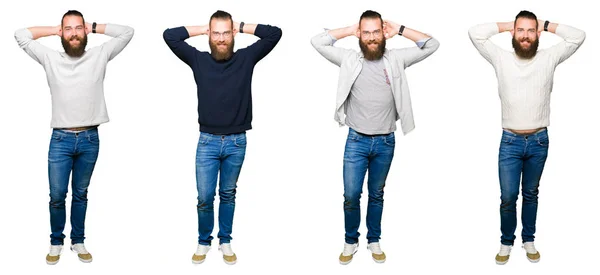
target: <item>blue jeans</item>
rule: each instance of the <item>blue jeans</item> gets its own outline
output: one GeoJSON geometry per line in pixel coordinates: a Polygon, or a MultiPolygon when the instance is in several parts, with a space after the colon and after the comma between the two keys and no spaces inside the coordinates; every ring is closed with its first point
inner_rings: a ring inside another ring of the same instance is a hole
{"type": "Polygon", "coordinates": [[[543,130],[537,133],[528,135],[518,135],[508,131],[504,130],[499,151],[499,175],[501,191],[501,203],[500,207],[501,225],[501,243],[505,245],[513,245],[516,237],[514,234],[516,229],[517,222],[516,205],[520,184],[522,189],[522,211],[521,215],[522,229],[521,235],[523,242],[529,242],[534,241],[536,219],[538,202],[538,193],[539,183],[544,167],[548,151],[549,142],[547,130],[543,130]]]}
{"type": "Polygon", "coordinates": [[[48,159],[48,170],[50,193],[50,200],[49,205],[51,229],[52,232],[50,236],[52,245],[63,245],[65,236],[63,232],[65,226],[66,218],[65,200],[68,190],[69,178],[72,177],[72,199],[70,220],[72,229],[70,236],[72,244],[83,243],[84,239],[85,220],[87,205],[87,194],[88,188],[98,155],[99,149],[99,140],[97,127],[78,133],[73,133],[55,129],[53,130],[49,148],[48,159]]]}
{"type": "Polygon", "coordinates": [[[220,198],[218,219],[219,225],[219,231],[217,236],[221,243],[229,243],[231,239],[232,227],[235,205],[235,197],[238,178],[240,173],[245,156],[246,146],[246,134],[217,135],[201,132],[197,148],[196,161],[196,176],[198,196],[197,212],[198,216],[198,230],[199,236],[198,243],[204,245],[210,245],[213,238],[211,235],[214,227],[214,201],[217,183],[217,177],[219,177],[219,198],[220,198]]]}
{"type": "Polygon", "coordinates": [[[360,206],[360,201],[365,175],[368,170],[368,193],[369,197],[368,202],[366,222],[368,231],[367,236],[368,243],[378,242],[381,234],[381,220],[383,208],[383,199],[385,182],[393,159],[395,144],[395,138],[394,133],[376,136],[369,136],[361,134],[350,128],[345,148],[343,169],[344,191],[345,242],[351,244],[357,243],[360,235],[358,231],[361,219],[360,206]]]}

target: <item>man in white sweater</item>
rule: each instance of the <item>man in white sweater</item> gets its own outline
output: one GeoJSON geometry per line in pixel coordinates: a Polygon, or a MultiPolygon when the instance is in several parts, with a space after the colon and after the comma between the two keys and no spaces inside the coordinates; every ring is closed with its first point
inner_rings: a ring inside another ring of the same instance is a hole
{"type": "Polygon", "coordinates": [[[87,191],[99,151],[98,125],[109,121],[104,98],[103,83],[107,63],[125,48],[133,36],[134,30],[130,27],[111,24],[90,24],[85,22],[82,14],[74,9],[64,14],[60,25],[53,27],[33,27],[17,30],[14,37],[22,49],[44,67],[52,99],[52,118],[51,125],[53,129],[48,156],[48,169],[50,193],[49,205],[51,229],[51,242],[50,251],[46,258],[47,264],[56,264],[59,260],[65,236],[63,232],[66,220],[65,202],[70,177],[72,177],[71,234],[71,248],[82,262],[92,262],[92,257],[84,245],[84,232],[87,203],[87,191]],[[86,50],[87,36],[89,32],[105,34],[114,38],[100,46],[86,50]],[[39,43],[36,39],[52,35],[60,36],[64,52],[57,52],[39,43]]]}
{"type": "Polygon", "coordinates": [[[503,132],[499,152],[499,175],[501,191],[500,213],[501,217],[501,248],[495,259],[497,264],[504,264],[508,261],[511,249],[516,238],[515,233],[517,223],[516,204],[520,185],[522,185],[522,239],[527,258],[532,262],[538,262],[541,254],[535,249],[534,238],[538,200],[538,188],[548,151],[549,141],[546,127],[549,126],[550,100],[554,73],[556,66],[571,56],[584,41],[586,35],[583,31],[566,25],[540,20],[530,11],[521,11],[513,22],[483,24],[472,27],[469,31],[470,38],[479,52],[494,67],[498,81],[498,87],[502,108],[502,122],[503,132]],[[490,40],[492,36],[509,30],[513,37],[512,42],[514,52],[503,50],[490,40]],[[547,49],[538,50],[539,38],[542,31],[552,32],[565,40],[547,49]]]}

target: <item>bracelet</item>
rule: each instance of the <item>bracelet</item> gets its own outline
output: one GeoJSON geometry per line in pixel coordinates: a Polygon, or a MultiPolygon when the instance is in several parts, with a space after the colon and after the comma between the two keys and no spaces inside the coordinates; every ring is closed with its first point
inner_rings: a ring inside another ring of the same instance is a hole
{"type": "Polygon", "coordinates": [[[544,31],[548,31],[548,26],[550,22],[547,20],[546,20],[544,24],[544,31]]]}
{"type": "Polygon", "coordinates": [[[95,22],[93,22],[92,27],[92,33],[96,33],[96,29],[97,23],[95,22]]]}
{"type": "Polygon", "coordinates": [[[239,28],[239,32],[242,33],[243,33],[243,30],[244,22],[241,22],[239,28]]]}
{"type": "Polygon", "coordinates": [[[405,28],[404,24],[403,26],[402,24],[401,27],[400,27],[398,35],[402,36],[403,32],[405,28]]]}

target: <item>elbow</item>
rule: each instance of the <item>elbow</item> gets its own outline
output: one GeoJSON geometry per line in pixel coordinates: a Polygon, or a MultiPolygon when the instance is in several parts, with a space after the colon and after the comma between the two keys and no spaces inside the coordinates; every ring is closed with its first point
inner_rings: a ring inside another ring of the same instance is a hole
{"type": "Polygon", "coordinates": [[[168,42],[172,40],[172,36],[170,30],[171,29],[166,29],[163,33],[163,37],[164,41],[168,43],[168,42]]]}
{"type": "Polygon", "coordinates": [[[585,41],[586,37],[586,33],[583,31],[581,31],[580,35],[578,37],[579,44],[581,44],[585,41]]]}

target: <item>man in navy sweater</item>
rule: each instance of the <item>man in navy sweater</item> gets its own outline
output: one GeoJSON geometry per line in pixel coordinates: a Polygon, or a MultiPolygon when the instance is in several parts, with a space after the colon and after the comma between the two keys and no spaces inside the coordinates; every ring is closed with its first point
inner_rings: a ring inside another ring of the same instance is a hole
{"type": "Polygon", "coordinates": [[[214,222],[214,214],[213,205],[219,172],[219,195],[220,199],[218,220],[219,224],[219,248],[222,252],[225,263],[234,265],[237,258],[230,245],[235,202],[236,184],[244,161],[246,146],[246,138],[245,131],[251,129],[252,112],[251,83],[254,66],[273,49],[283,35],[281,29],[270,25],[237,23],[233,21],[229,12],[217,11],[210,17],[209,26],[190,26],[167,29],[163,32],[164,40],[176,56],[192,68],[197,86],[198,106],[198,121],[200,125],[200,134],[196,156],[196,175],[198,195],[198,202],[197,206],[199,235],[197,251],[192,258],[192,263],[199,264],[204,261],[211,245],[214,222]],[[234,37],[238,32],[257,35],[260,39],[248,47],[234,51],[234,37]],[[199,51],[185,42],[187,38],[198,35],[209,35],[210,52],[199,51]]]}

